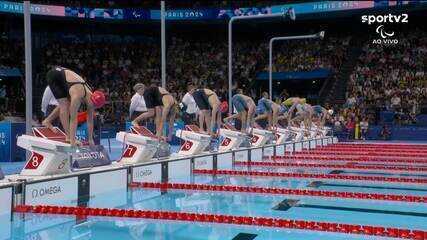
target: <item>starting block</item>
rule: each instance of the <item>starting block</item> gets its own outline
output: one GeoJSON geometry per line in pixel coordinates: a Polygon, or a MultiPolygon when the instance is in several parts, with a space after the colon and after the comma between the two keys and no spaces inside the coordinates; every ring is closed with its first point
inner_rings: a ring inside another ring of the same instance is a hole
{"type": "Polygon", "coordinates": [[[295,136],[293,140],[291,141],[299,142],[303,140],[304,140],[304,129],[296,127],[290,126],[289,125],[288,130],[289,130],[295,134],[295,136]]]}
{"type": "Polygon", "coordinates": [[[239,131],[229,124],[224,124],[224,128],[220,128],[220,135],[224,138],[221,142],[219,147],[219,151],[226,151],[238,148],[239,147],[246,141],[249,145],[249,142],[248,135],[239,131]]]}
{"type": "Polygon", "coordinates": [[[33,136],[27,135],[20,135],[17,140],[17,145],[31,152],[31,156],[27,161],[20,175],[39,176],[68,173],[70,172],[70,157],[69,152],[71,148],[71,145],[65,142],[66,136],[58,127],[55,132],[47,128],[33,128],[33,136]]]}
{"type": "Polygon", "coordinates": [[[329,127],[324,126],[323,128],[317,130],[320,132],[321,136],[321,137],[325,137],[328,136],[329,133],[331,133],[331,128],[329,127]]]}
{"type": "Polygon", "coordinates": [[[201,133],[200,132],[199,128],[195,125],[186,125],[184,130],[182,130],[178,129],[175,134],[177,137],[183,139],[184,141],[178,153],[180,155],[193,155],[202,153],[210,144],[211,142],[211,136],[201,133]]]}
{"type": "Polygon", "coordinates": [[[285,128],[277,127],[276,130],[276,144],[282,144],[289,141],[293,141],[295,138],[297,134],[294,132],[285,128]]]}
{"type": "Polygon", "coordinates": [[[118,162],[122,164],[134,164],[143,162],[148,161],[152,159],[156,153],[160,143],[159,139],[150,131],[144,127],[131,127],[130,132],[126,132],[122,131],[116,134],[116,140],[125,144],[126,144],[126,148],[122,155],[121,159],[118,162]]]}
{"type": "Polygon", "coordinates": [[[36,127],[32,129],[33,131],[33,136],[27,135],[20,135],[17,140],[17,145],[32,152],[31,156],[27,161],[20,175],[37,176],[43,176],[48,175],[70,173],[72,164],[74,169],[85,168],[108,165],[112,163],[108,155],[102,146],[98,145],[93,147],[88,146],[77,148],[72,147],[66,140],[66,134],[56,127],[55,126],[55,131],[45,127],[36,127]]]}
{"type": "Polygon", "coordinates": [[[267,130],[256,128],[251,128],[252,132],[251,145],[255,147],[258,147],[263,146],[271,141],[275,139],[275,134],[274,136],[273,132],[267,130]]]}

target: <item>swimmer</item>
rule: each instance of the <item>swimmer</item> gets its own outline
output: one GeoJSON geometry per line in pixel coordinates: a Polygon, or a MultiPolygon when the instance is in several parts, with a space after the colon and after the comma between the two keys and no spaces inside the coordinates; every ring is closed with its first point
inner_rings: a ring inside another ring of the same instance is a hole
{"type": "Polygon", "coordinates": [[[147,112],[142,113],[132,121],[132,126],[139,126],[139,122],[146,119],[153,118],[155,122],[156,128],[156,135],[164,140],[171,140],[172,136],[174,123],[177,111],[177,103],[174,97],[165,89],[156,85],[156,83],[152,83],[148,88],[143,84],[140,85],[141,88],[139,89],[143,94],[144,99],[146,104],[147,112]],[[169,126],[167,138],[163,133],[163,128],[167,120],[169,126]]]}
{"type": "Polygon", "coordinates": [[[278,122],[281,109],[280,105],[276,103],[269,99],[269,95],[266,91],[262,93],[262,98],[258,101],[258,105],[259,115],[255,118],[255,122],[256,121],[263,119],[268,119],[268,122],[267,129],[273,130],[276,126],[278,122]]]}
{"type": "Polygon", "coordinates": [[[310,130],[312,123],[311,125],[312,120],[313,110],[310,104],[307,104],[305,98],[292,97],[287,99],[282,103],[286,106],[290,106],[288,113],[288,123],[299,121],[303,122],[306,129],[310,130]],[[294,111],[296,111],[295,113],[295,117],[293,118],[292,119],[294,111]]]}
{"type": "Polygon", "coordinates": [[[205,88],[197,89],[194,85],[190,84],[188,87],[188,92],[192,94],[197,106],[201,112],[199,119],[199,127],[203,132],[208,132],[211,136],[216,135],[216,131],[219,130],[219,127],[222,122],[221,117],[220,106],[221,102],[215,92],[209,89],[205,88]],[[204,125],[208,128],[207,131],[204,130],[204,125]]]}
{"type": "Polygon", "coordinates": [[[94,109],[102,107],[105,103],[105,96],[103,92],[98,90],[93,91],[87,82],[83,78],[73,71],[66,68],[57,66],[48,71],[46,77],[48,85],[51,90],[53,95],[58,102],[59,116],[61,123],[66,134],[66,140],[69,140],[71,145],[74,146],[80,144],[76,139],[76,135],[78,120],[78,111],[81,104],[84,103],[87,109],[87,120],[88,142],[90,145],[94,145],[93,133],[94,125],[94,109]]]}
{"type": "Polygon", "coordinates": [[[241,132],[245,133],[249,126],[249,128],[253,127],[254,118],[256,106],[255,103],[252,98],[243,94],[243,90],[241,89],[237,89],[237,94],[234,95],[232,99],[232,103],[237,112],[237,113],[230,116],[224,119],[224,121],[228,121],[234,118],[239,118],[242,122],[241,132]]]}
{"type": "Polygon", "coordinates": [[[326,119],[333,114],[333,110],[332,109],[328,110],[323,107],[319,105],[314,105],[316,106],[312,106],[313,117],[316,117],[318,121],[317,120],[319,128],[323,128],[325,124],[326,119]]]}

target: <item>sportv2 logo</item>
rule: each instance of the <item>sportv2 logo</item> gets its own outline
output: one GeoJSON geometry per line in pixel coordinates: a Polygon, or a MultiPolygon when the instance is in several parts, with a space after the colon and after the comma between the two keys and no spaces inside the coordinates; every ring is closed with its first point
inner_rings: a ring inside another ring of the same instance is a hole
{"type": "Polygon", "coordinates": [[[385,15],[363,15],[361,18],[362,23],[366,23],[370,25],[374,23],[384,23],[382,24],[377,26],[375,32],[382,38],[379,38],[373,39],[372,43],[375,44],[398,44],[399,40],[395,38],[391,38],[395,35],[395,31],[386,30],[384,24],[389,23],[408,23],[408,14],[404,13],[405,14],[395,15],[391,14],[385,15]]]}

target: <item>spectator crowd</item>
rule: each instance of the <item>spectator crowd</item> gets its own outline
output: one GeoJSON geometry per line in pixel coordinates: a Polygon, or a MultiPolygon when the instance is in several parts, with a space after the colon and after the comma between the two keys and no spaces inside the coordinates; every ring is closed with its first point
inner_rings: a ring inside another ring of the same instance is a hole
{"type": "MultiPolygon", "coordinates": [[[[148,84],[153,80],[160,80],[160,48],[155,40],[138,41],[116,42],[112,41],[90,42],[75,40],[70,42],[56,41],[48,43],[41,51],[42,55],[37,77],[38,83],[41,87],[45,85],[44,73],[54,64],[71,68],[87,78],[91,85],[104,89],[113,104],[107,109],[106,119],[111,119],[112,122],[123,121],[126,116],[123,112],[128,107],[129,101],[133,94],[132,87],[135,83],[140,82],[148,84]]],[[[168,41],[167,50],[167,88],[177,99],[181,99],[185,93],[187,84],[191,81],[197,85],[214,89],[222,100],[226,100],[228,88],[227,46],[225,41],[207,40],[209,39],[198,40],[173,37],[168,41]]],[[[276,51],[275,58],[278,62],[276,71],[305,71],[320,68],[328,68],[336,71],[345,58],[345,41],[340,41],[332,37],[322,42],[316,41],[306,41],[289,45],[281,45],[276,51]],[[331,53],[336,57],[330,58],[331,53]]],[[[247,94],[255,98],[260,95],[260,91],[250,87],[254,82],[257,72],[265,70],[268,65],[268,45],[263,42],[247,41],[240,41],[234,46],[233,75],[237,86],[248,90],[247,94]]]]}
{"type": "MultiPolygon", "coordinates": [[[[426,33],[421,30],[408,32],[398,45],[389,47],[379,47],[367,42],[363,45],[361,54],[349,77],[346,103],[342,106],[332,106],[337,112],[331,122],[337,130],[345,130],[350,132],[358,126],[366,134],[371,123],[379,124],[379,111],[393,111],[395,115],[394,122],[403,124],[414,123],[422,105],[426,102],[427,90],[426,60],[427,46],[426,33]]],[[[56,65],[68,67],[85,76],[92,85],[103,89],[107,94],[111,103],[104,110],[104,118],[112,122],[125,122],[130,99],[133,95],[132,86],[137,82],[149,83],[153,80],[160,80],[160,47],[156,39],[135,40],[131,37],[114,40],[87,41],[75,36],[73,40],[50,40],[39,50],[40,54],[36,68],[35,85],[41,89],[46,85],[44,75],[50,67],[56,65]]],[[[214,89],[222,100],[226,100],[228,88],[227,42],[214,39],[198,39],[171,37],[167,44],[167,88],[177,99],[181,99],[186,91],[186,87],[189,82],[214,89]]],[[[294,41],[275,45],[274,71],[308,71],[320,68],[326,68],[338,73],[346,59],[351,37],[339,37],[329,36],[323,41],[316,40],[294,41]]],[[[268,45],[265,41],[249,40],[239,40],[234,44],[233,74],[236,85],[246,90],[247,94],[255,98],[260,95],[260,89],[252,88],[257,72],[268,70],[268,45]]],[[[0,38],[0,68],[18,67],[23,72],[23,41],[0,38]]],[[[22,88],[0,87],[0,101],[9,101],[0,108],[1,113],[13,114],[16,103],[24,94],[22,88]]]]}

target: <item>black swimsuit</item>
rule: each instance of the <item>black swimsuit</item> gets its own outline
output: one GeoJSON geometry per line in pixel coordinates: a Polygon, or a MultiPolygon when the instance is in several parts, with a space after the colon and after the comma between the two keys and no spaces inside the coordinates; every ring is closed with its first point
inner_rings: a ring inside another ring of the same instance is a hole
{"type": "MultiPolygon", "coordinates": [[[[145,90],[143,95],[146,105],[147,108],[150,109],[154,108],[158,106],[163,106],[162,98],[163,96],[160,92],[159,87],[153,86],[151,87],[149,87],[145,90]]],[[[168,94],[163,94],[166,95],[168,94]]]]}
{"type": "Polygon", "coordinates": [[[89,86],[87,82],[67,82],[66,79],[65,72],[66,68],[60,67],[56,67],[48,71],[48,72],[46,76],[47,82],[52,92],[53,96],[57,99],[65,98],[69,98],[70,97],[69,93],[69,89],[74,85],[79,84],[81,84],[86,87],[84,87],[85,93],[85,98],[86,96],[86,88],[87,86],[91,91],[91,87],[89,86]]]}
{"type": "Polygon", "coordinates": [[[199,89],[193,92],[195,93],[192,94],[197,106],[198,106],[199,110],[211,110],[211,109],[208,98],[210,97],[205,93],[204,89],[199,89]]]}

